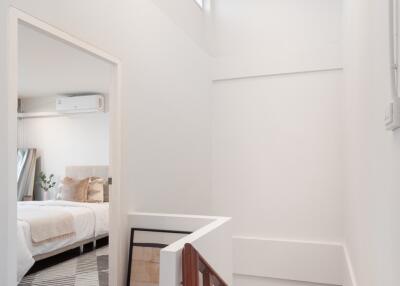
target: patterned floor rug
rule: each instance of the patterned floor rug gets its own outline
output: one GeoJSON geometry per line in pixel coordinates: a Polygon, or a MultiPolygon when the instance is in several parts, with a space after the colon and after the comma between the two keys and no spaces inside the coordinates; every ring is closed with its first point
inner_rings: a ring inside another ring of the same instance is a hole
{"type": "Polygon", "coordinates": [[[32,274],[26,276],[18,286],[61,286],[59,285],[68,286],[108,286],[108,247],[103,247],[93,251],[89,252],[82,255],[32,274]]]}

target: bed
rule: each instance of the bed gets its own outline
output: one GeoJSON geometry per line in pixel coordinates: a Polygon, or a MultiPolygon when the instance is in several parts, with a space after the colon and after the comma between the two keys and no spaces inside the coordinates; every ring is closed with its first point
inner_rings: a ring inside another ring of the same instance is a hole
{"type": "MultiPolygon", "coordinates": [[[[74,248],[81,247],[85,244],[93,242],[95,246],[95,241],[108,236],[109,224],[109,203],[85,203],[79,202],[48,200],[50,201],[42,201],[18,202],[18,218],[17,222],[18,234],[18,280],[22,279],[35,262],[55,255],[74,248]],[[74,232],[68,235],[56,237],[55,239],[45,240],[39,243],[35,243],[33,239],[33,234],[32,225],[26,217],[32,215],[42,220],[41,225],[51,230],[59,224],[55,225],[56,220],[52,218],[57,214],[67,215],[70,220],[70,224],[74,232]]],[[[79,179],[90,177],[98,177],[107,178],[108,174],[108,169],[106,166],[66,167],[66,176],[79,179]]]]}

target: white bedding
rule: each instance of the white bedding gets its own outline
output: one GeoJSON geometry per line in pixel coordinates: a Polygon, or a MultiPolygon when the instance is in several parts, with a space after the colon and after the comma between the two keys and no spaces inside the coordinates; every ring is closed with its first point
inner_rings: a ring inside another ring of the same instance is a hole
{"type": "Polygon", "coordinates": [[[18,209],[25,208],[30,208],[39,206],[43,207],[43,212],[46,212],[46,206],[49,206],[70,212],[74,221],[75,235],[38,244],[33,244],[31,239],[30,226],[26,221],[18,220],[18,280],[22,278],[34,263],[33,256],[47,253],[86,239],[92,238],[100,235],[107,234],[109,229],[108,215],[109,211],[109,203],[83,203],[64,201],[35,201],[33,202],[18,202],[18,209]]]}

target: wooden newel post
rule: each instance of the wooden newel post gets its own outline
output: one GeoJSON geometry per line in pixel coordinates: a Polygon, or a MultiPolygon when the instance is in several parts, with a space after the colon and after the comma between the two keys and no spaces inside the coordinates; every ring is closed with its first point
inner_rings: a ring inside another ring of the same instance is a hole
{"type": "Polygon", "coordinates": [[[191,244],[185,244],[182,257],[183,277],[183,286],[199,286],[199,257],[196,251],[191,244]]]}
{"type": "Polygon", "coordinates": [[[224,281],[199,253],[191,244],[185,244],[182,254],[182,264],[183,286],[228,286],[224,281]],[[202,285],[200,285],[199,274],[202,273],[202,285]]]}

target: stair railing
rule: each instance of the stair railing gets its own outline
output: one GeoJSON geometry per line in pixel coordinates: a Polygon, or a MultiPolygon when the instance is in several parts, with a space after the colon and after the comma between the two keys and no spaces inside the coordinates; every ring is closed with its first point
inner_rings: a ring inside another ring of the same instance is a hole
{"type": "Polygon", "coordinates": [[[184,247],[182,254],[183,286],[229,286],[208,263],[191,244],[187,243],[184,247]]]}

